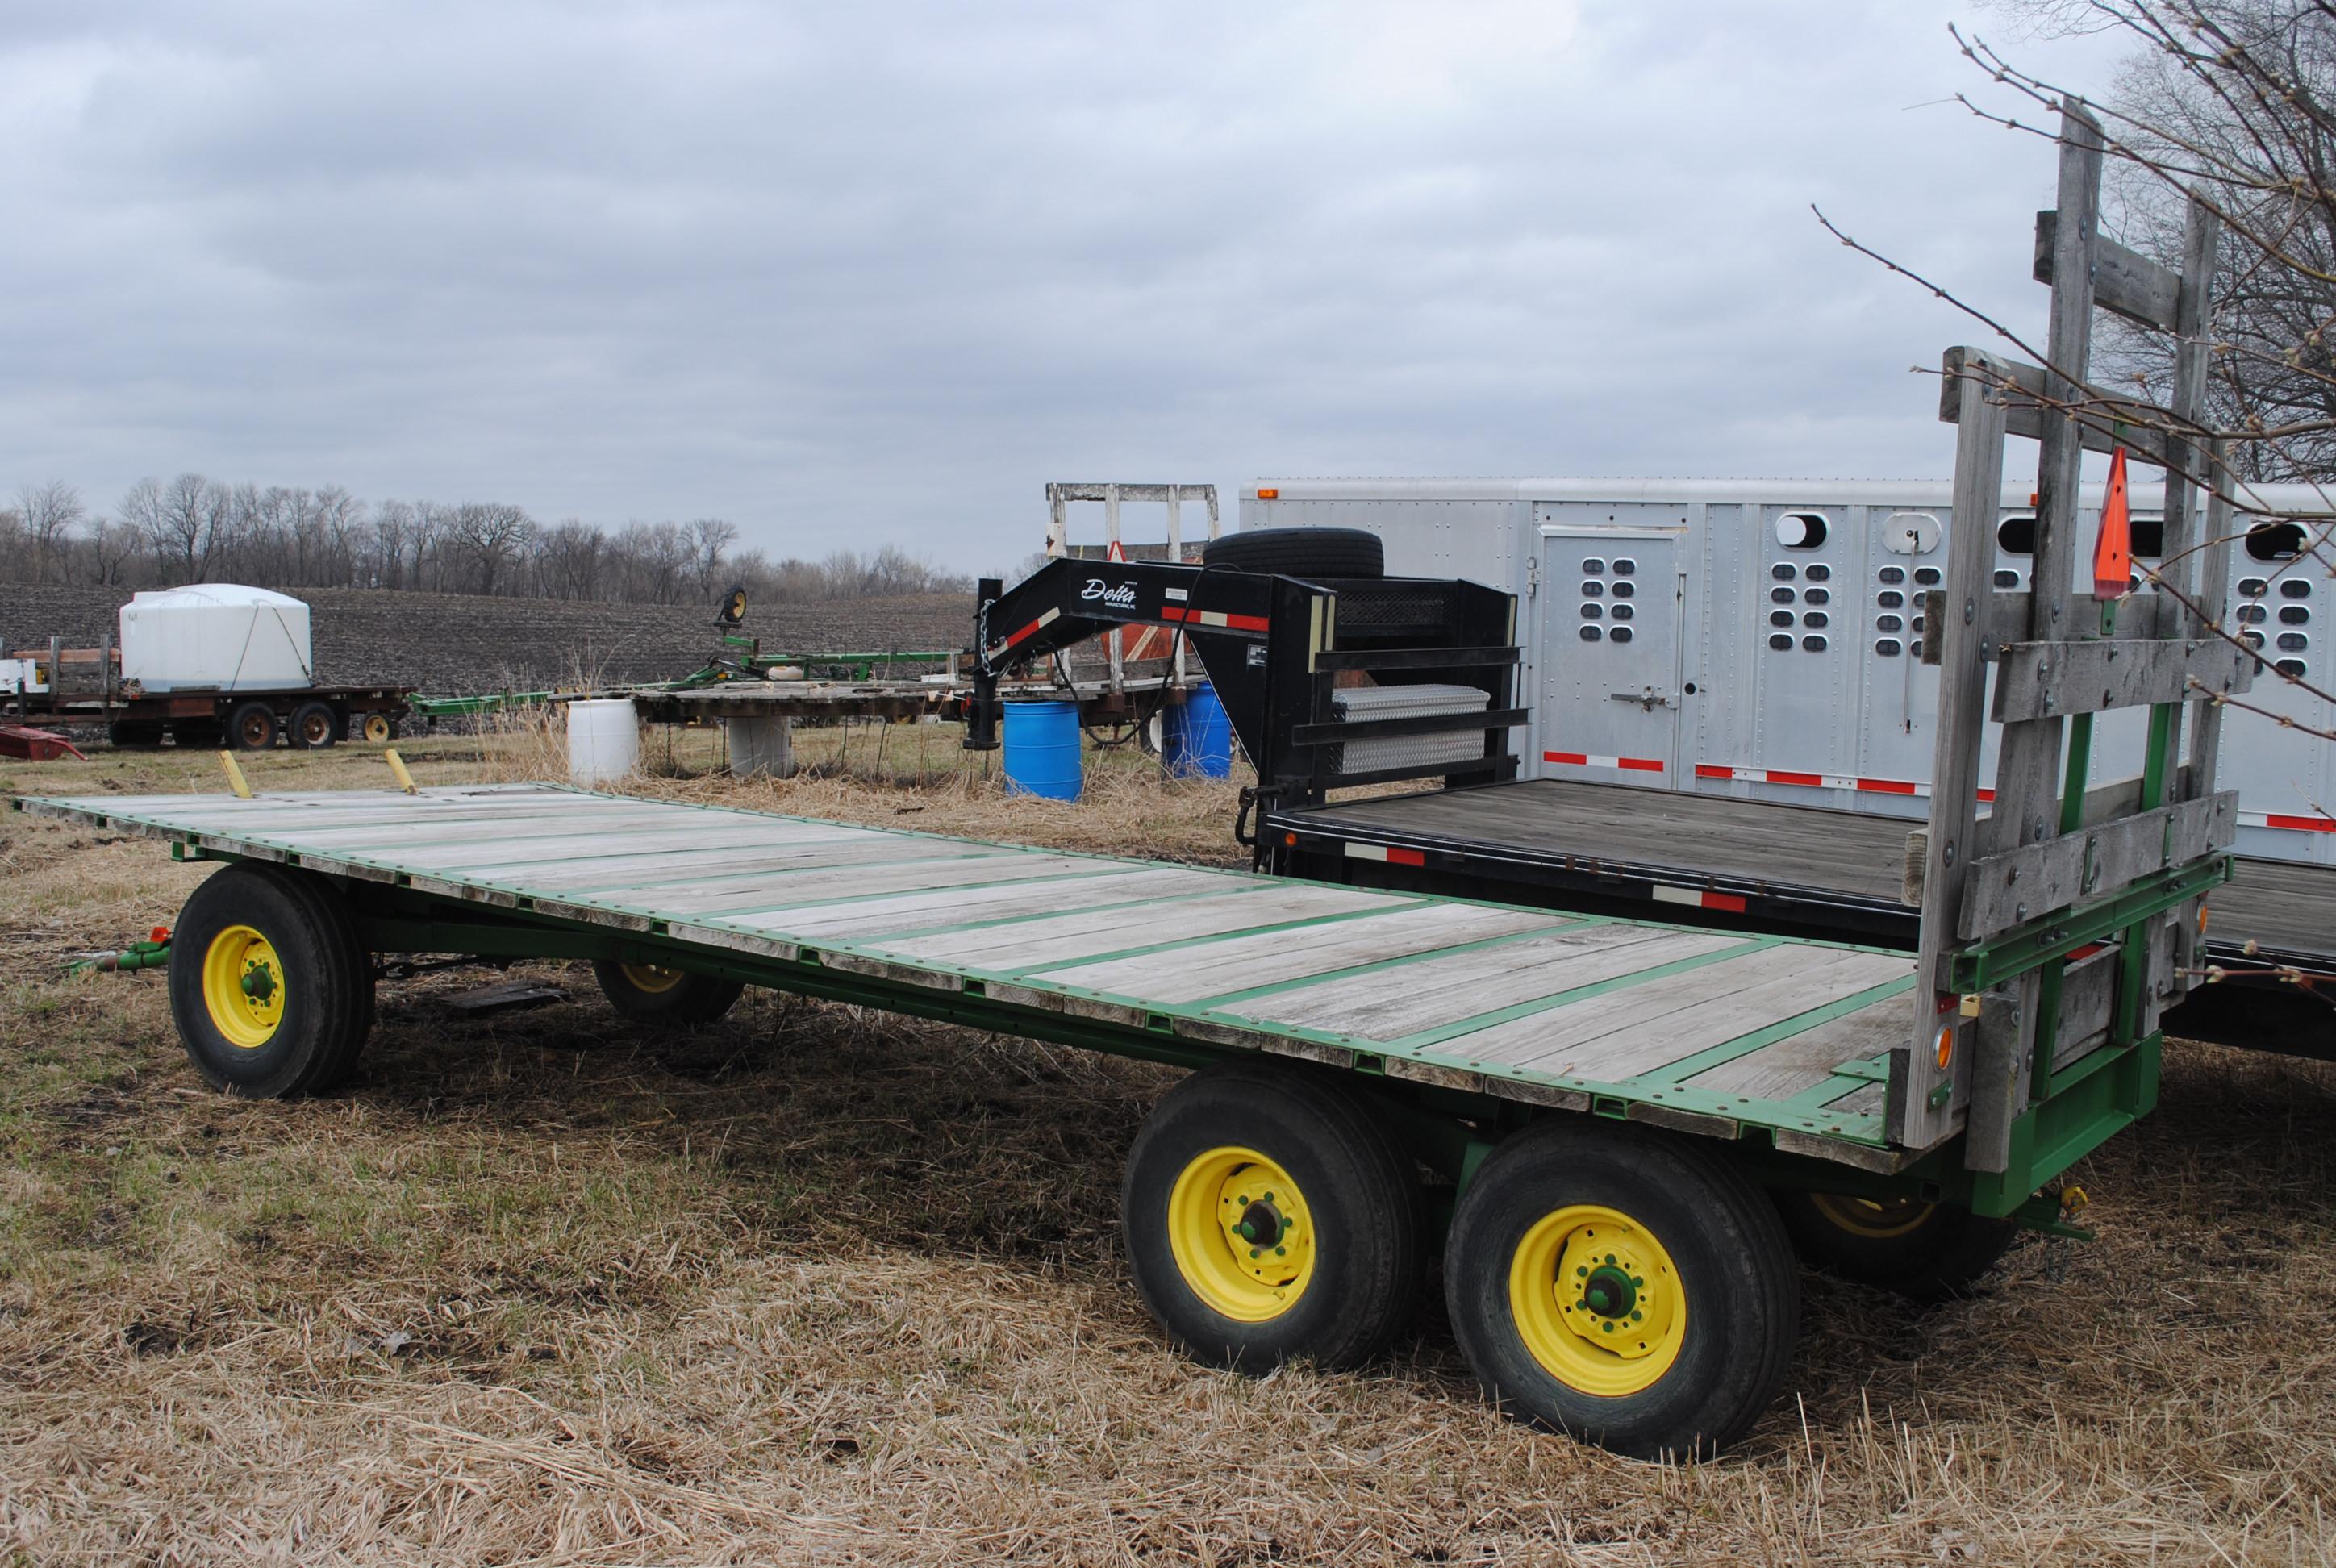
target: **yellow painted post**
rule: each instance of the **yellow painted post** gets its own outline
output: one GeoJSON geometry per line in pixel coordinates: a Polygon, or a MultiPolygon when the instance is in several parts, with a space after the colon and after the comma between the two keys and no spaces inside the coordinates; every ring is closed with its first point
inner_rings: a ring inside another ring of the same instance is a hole
{"type": "Polygon", "coordinates": [[[404,793],[411,796],[417,794],[416,786],[405,765],[394,747],[385,748],[383,755],[404,793]]]}
{"type": "Polygon", "coordinates": [[[217,754],[234,794],[240,799],[253,799],[253,793],[232,754],[222,749],[217,754]]]}

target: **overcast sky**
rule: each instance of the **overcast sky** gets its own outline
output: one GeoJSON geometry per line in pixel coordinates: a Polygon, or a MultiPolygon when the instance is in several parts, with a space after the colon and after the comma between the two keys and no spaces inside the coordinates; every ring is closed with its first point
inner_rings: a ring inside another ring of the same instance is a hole
{"type": "MultiPolygon", "coordinates": [[[[1643,474],[1945,477],[1952,433],[1931,420],[1936,385],[1906,372],[1980,330],[1823,235],[1808,206],[2036,328],[2046,294],[2026,279],[2032,210],[2051,203],[2050,151],[1935,101],[1982,83],[1946,36],[1951,19],[2001,34],[2002,18],[1928,0],[1526,0],[1521,4],[940,3],[833,5],[491,0],[13,0],[0,13],[0,491],[60,477],[104,510],[138,477],[191,471],[264,483],[344,483],[366,497],[510,500],[544,519],[732,518],[753,546],[795,554],[895,541],[954,566],[993,569],[1039,545],[1049,479],[1215,481],[1226,494],[1262,474],[1643,474]]],[[[2018,52],[2078,84],[2106,85],[2113,51],[2084,39],[2018,52]]]]}

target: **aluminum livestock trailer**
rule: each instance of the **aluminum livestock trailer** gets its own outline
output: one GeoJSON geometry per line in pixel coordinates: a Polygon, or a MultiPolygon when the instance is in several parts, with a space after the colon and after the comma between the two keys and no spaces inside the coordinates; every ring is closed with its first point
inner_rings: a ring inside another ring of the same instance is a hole
{"type": "MultiPolygon", "coordinates": [[[[1241,527],[1365,529],[1381,538],[1389,570],[1474,579],[1517,595],[1526,709],[1514,784],[1339,803],[1301,797],[1265,812],[1259,833],[1270,868],[1315,879],[1448,891],[1912,947],[1918,920],[1903,895],[1906,834],[1928,812],[1941,675],[1927,648],[1923,597],[1940,585],[1955,531],[1950,487],[1913,482],[1521,479],[1488,481],[1270,479],[1243,492],[1241,527]]],[[[2239,794],[2236,880],[2214,898],[2208,957],[2235,969],[2279,966],[2336,977],[2336,748],[2311,731],[2336,728],[2336,706],[2282,681],[2262,679],[2223,734],[2218,776],[2239,794]]],[[[2253,497],[2283,513],[2254,520],[2235,552],[2226,610],[2276,669],[2329,687],[2335,585],[2298,550],[2325,524],[2329,502],[2311,486],[2261,486],[2253,497]]],[[[2225,987],[2194,997],[2177,1031],[2232,1042],[2336,1055],[2336,1012],[2288,989],[2225,987]]],[[[2036,529],[2032,491],[2007,485],[1996,499],[1988,572],[1992,591],[2021,597],[2030,590],[2036,529]]],[[[2154,561],[2162,547],[2161,486],[2134,486],[2136,556],[2154,561]]],[[[2102,716],[2103,745],[2128,752],[2146,720],[2132,713],[2102,716]]],[[[2083,528],[2096,526],[2102,491],[2085,486],[2078,507],[2083,528]]]]}

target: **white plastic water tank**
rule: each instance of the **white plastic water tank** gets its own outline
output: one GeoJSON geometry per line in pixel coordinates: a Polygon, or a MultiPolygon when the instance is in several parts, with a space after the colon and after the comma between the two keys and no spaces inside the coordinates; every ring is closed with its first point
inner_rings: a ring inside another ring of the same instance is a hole
{"type": "Polygon", "coordinates": [[[567,705],[570,782],[587,784],[618,780],[637,771],[639,764],[639,722],[630,699],[579,700],[567,705]]]}
{"type": "Polygon", "coordinates": [[[314,686],[309,607],[300,600],[265,589],[238,585],[207,583],[136,594],[119,612],[122,677],[150,693],[195,688],[231,691],[293,689],[314,686]]]}

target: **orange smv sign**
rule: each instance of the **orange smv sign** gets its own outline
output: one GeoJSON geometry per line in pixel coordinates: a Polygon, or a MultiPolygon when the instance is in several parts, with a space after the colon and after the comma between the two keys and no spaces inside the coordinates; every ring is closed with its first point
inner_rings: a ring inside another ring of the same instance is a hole
{"type": "Polygon", "coordinates": [[[2131,586],[2131,532],[2127,493],[2126,450],[2120,446],[2114,450],[2093,564],[2094,593],[2100,599],[2110,600],[2127,597],[2131,586]]]}

